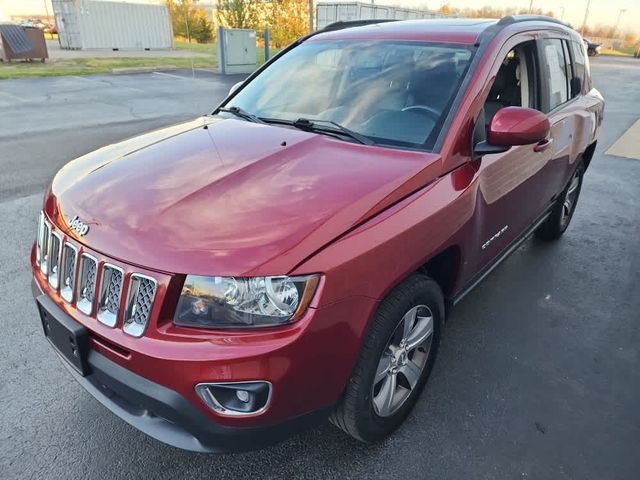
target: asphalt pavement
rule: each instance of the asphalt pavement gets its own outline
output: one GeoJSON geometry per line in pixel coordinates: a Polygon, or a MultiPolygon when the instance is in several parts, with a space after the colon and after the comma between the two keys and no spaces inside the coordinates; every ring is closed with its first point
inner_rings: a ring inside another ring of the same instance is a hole
{"type": "Polygon", "coordinates": [[[327,424],[262,451],[220,456],[184,452],[152,440],[115,417],[72,380],[44,338],[30,291],[28,252],[34,237],[43,191],[54,172],[73,157],[119,139],[210,111],[237,79],[190,71],[128,75],[26,79],[0,82],[0,400],[0,479],[128,478],[185,479],[209,478],[252,479],[256,478],[571,479],[637,479],[640,471],[640,161],[603,154],[640,116],[640,60],[599,58],[592,61],[594,83],[607,100],[603,135],[585,181],[577,210],[567,234],[555,245],[529,240],[453,310],[430,382],[404,427],[381,444],[366,447],[327,424]]]}

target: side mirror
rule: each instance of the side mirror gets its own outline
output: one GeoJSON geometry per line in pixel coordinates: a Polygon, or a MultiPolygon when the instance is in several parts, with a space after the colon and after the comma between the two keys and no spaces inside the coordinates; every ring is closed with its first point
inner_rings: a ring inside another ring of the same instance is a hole
{"type": "Polygon", "coordinates": [[[545,141],[550,134],[550,124],[546,115],[537,110],[524,107],[505,107],[496,112],[490,123],[486,141],[479,142],[473,149],[476,156],[507,151],[511,146],[533,144],[545,141]]]}
{"type": "Polygon", "coordinates": [[[238,82],[231,87],[228,94],[229,96],[235,92],[244,82],[242,81],[240,82],[238,82]]]}

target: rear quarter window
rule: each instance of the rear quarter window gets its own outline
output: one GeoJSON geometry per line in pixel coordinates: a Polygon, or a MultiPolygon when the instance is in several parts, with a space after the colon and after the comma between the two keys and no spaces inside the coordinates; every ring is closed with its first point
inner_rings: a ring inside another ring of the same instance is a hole
{"type": "Polygon", "coordinates": [[[573,62],[574,75],[582,80],[583,85],[587,78],[586,74],[587,70],[583,44],[574,41],[570,41],[569,44],[572,52],[573,62]]]}

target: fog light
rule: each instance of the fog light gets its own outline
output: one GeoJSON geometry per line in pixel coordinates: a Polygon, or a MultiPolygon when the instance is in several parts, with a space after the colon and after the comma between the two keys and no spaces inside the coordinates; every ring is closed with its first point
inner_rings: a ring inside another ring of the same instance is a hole
{"type": "Polygon", "coordinates": [[[237,398],[241,401],[245,403],[248,403],[250,398],[249,392],[248,392],[245,390],[238,390],[236,393],[237,398]]]}
{"type": "Polygon", "coordinates": [[[196,385],[195,389],[200,398],[212,409],[217,412],[224,415],[248,415],[260,413],[267,409],[271,396],[272,383],[265,381],[252,381],[250,382],[208,383],[203,383],[196,385]]]}

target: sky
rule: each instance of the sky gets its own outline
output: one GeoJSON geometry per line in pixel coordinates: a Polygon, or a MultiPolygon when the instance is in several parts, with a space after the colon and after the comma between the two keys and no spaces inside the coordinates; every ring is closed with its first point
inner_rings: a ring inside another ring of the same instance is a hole
{"type": "MultiPolygon", "coordinates": [[[[621,9],[626,9],[620,20],[620,29],[625,30],[636,31],[640,30],[640,2],[636,0],[590,0],[588,25],[594,26],[598,24],[613,25],[616,21],[621,9]]],[[[404,6],[408,8],[425,7],[432,9],[438,9],[444,4],[448,4],[452,7],[465,8],[477,8],[487,5],[494,7],[512,7],[528,8],[531,0],[432,0],[428,1],[420,0],[373,0],[379,4],[404,6]]],[[[582,26],[587,0],[533,0],[533,6],[545,10],[552,10],[556,12],[556,16],[561,17],[561,8],[565,6],[564,19],[577,27],[582,26]]],[[[0,20],[10,15],[21,14],[44,14],[46,1],[50,12],[51,8],[50,0],[0,0],[0,20]]],[[[158,0],[136,0],[151,3],[158,3],[158,0]]]]}

